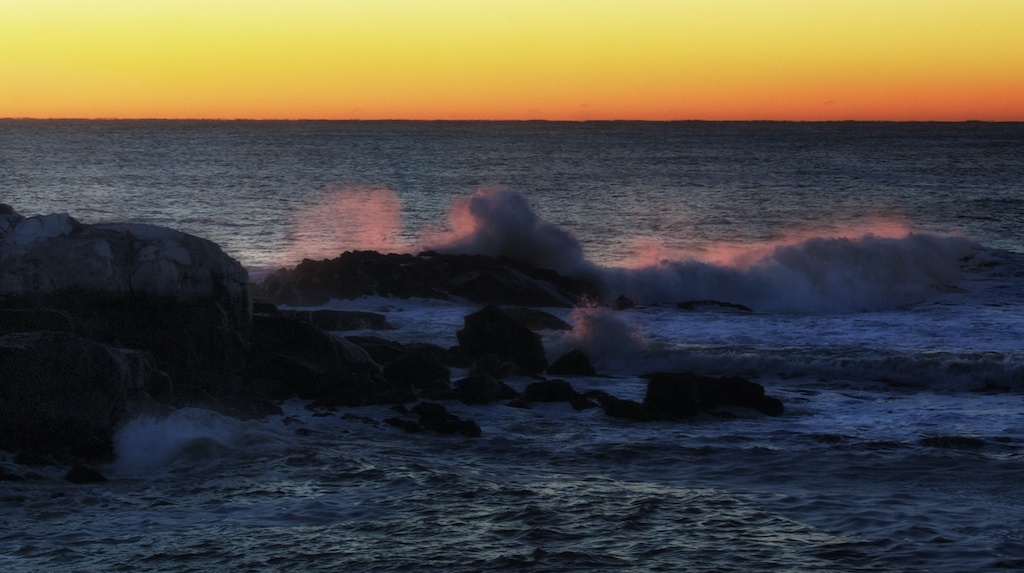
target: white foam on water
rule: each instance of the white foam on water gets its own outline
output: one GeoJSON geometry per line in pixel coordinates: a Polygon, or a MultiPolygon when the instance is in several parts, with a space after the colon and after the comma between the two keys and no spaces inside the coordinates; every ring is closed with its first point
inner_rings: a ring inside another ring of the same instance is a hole
{"type": "Polygon", "coordinates": [[[114,447],[116,459],[112,466],[115,473],[122,476],[148,477],[181,465],[192,466],[211,462],[249,443],[263,439],[270,433],[271,423],[246,422],[208,410],[195,408],[183,408],[163,417],[140,417],[129,421],[117,431],[114,437],[114,447]]]}

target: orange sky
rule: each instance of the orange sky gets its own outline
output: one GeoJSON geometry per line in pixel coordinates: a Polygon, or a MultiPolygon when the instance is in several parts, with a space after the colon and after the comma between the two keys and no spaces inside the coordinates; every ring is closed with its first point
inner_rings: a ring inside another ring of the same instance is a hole
{"type": "Polygon", "coordinates": [[[0,117],[342,119],[557,119],[1024,120],[1024,0],[1011,0],[281,0],[0,0],[0,117]]]}

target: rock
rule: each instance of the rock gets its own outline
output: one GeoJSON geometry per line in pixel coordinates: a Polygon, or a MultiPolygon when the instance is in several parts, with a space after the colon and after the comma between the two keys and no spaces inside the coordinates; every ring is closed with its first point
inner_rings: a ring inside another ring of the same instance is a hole
{"type": "Polygon", "coordinates": [[[522,398],[529,402],[565,402],[570,404],[573,409],[578,411],[598,407],[594,403],[578,392],[565,380],[555,379],[557,380],[544,380],[529,384],[522,393],[522,398]]]}
{"type": "Polygon", "coordinates": [[[86,484],[103,483],[108,481],[104,475],[96,469],[78,464],[76,464],[69,470],[64,479],[69,482],[76,484],[86,484]]]}
{"type": "Polygon", "coordinates": [[[256,314],[276,316],[281,316],[282,313],[274,303],[253,299],[252,302],[252,311],[254,315],[256,314]]]}
{"type": "Polygon", "coordinates": [[[496,266],[490,268],[474,269],[449,277],[444,283],[447,292],[478,303],[495,303],[540,306],[545,307],[572,307],[573,300],[563,295],[543,281],[530,276],[520,269],[507,266],[496,266]]]}
{"type": "Polygon", "coordinates": [[[0,336],[17,332],[54,331],[73,333],[75,329],[73,321],[68,314],[53,309],[0,309],[0,336]]]}
{"type": "Polygon", "coordinates": [[[649,380],[644,402],[644,406],[658,411],[668,418],[684,418],[693,416],[701,412],[711,411],[723,406],[734,406],[754,409],[767,415],[776,416],[783,412],[783,405],[778,399],[766,396],[762,386],[738,376],[724,378],[704,377],[689,373],[659,373],[644,375],[649,380]]]}
{"type": "Polygon", "coordinates": [[[629,298],[624,295],[620,295],[611,305],[614,310],[619,311],[635,308],[635,302],[629,298]]]}
{"type": "Polygon", "coordinates": [[[470,367],[469,375],[472,376],[485,374],[500,380],[514,376],[531,377],[537,379],[542,379],[539,375],[515,363],[503,360],[499,357],[493,354],[486,354],[474,360],[470,367]]]}
{"type": "Polygon", "coordinates": [[[505,312],[513,319],[534,331],[539,330],[552,330],[569,331],[574,330],[572,326],[553,314],[535,309],[520,306],[505,309],[505,312]]]}
{"type": "Polygon", "coordinates": [[[753,313],[752,309],[744,305],[740,304],[711,300],[696,300],[683,302],[676,304],[679,309],[691,311],[702,310],[726,310],[741,313],[753,313]]]}
{"type": "Polygon", "coordinates": [[[415,422],[392,417],[384,420],[386,424],[402,429],[408,433],[423,433],[425,430],[422,426],[415,422]]]}
{"type": "Polygon", "coordinates": [[[486,354],[494,354],[501,358],[515,363],[532,372],[543,372],[547,366],[547,360],[540,336],[521,324],[513,320],[496,305],[487,305],[482,309],[465,317],[463,328],[456,333],[460,346],[467,355],[473,358],[477,358],[486,354]]]}
{"type": "Polygon", "coordinates": [[[567,375],[590,376],[596,376],[596,371],[585,353],[579,349],[574,349],[559,358],[547,368],[548,375],[567,375]]]}
{"type": "Polygon", "coordinates": [[[502,382],[486,374],[467,377],[456,382],[456,392],[462,402],[468,404],[486,404],[500,400],[508,400],[516,398],[518,394],[515,390],[502,382]]]}
{"type": "Polygon", "coordinates": [[[243,371],[247,353],[246,337],[250,325],[251,311],[247,272],[212,242],[162,227],[132,224],[84,225],[65,214],[24,218],[8,213],[0,217],[0,307],[62,313],[71,319],[78,335],[111,345],[151,352],[158,367],[170,374],[176,383],[200,385],[215,393],[235,391],[230,386],[243,371]]]}
{"type": "Polygon", "coordinates": [[[134,413],[152,406],[146,390],[166,384],[146,353],[115,348],[66,333],[46,331],[10,334],[0,338],[0,449],[66,458],[77,457],[103,458],[111,454],[113,434],[119,425],[134,413]]]}
{"type": "Polygon", "coordinates": [[[437,349],[426,346],[409,346],[403,353],[384,367],[383,375],[389,382],[403,388],[411,387],[427,390],[450,390],[450,371],[438,358],[437,350],[443,353],[443,349],[437,349]]]}
{"type": "Polygon", "coordinates": [[[219,247],[210,241],[169,229],[149,225],[131,224],[84,225],[65,214],[24,218],[0,237],[0,297],[20,297],[65,291],[94,292],[121,297],[149,297],[181,303],[212,299],[228,312],[233,325],[247,324],[251,312],[247,273],[238,262],[225,255],[219,247]]]}
{"type": "Polygon", "coordinates": [[[364,349],[377,364],[385,366],[397,358],[405,351],[406,347],[402,344],[394,341],[372,336],[346,336],[345,340],[353,343],[364,349]]]}
{"type": "Polygon", "coordinates": [[[596,399],[605,413],[611,417],[645,422],[658,420],[662,418],[660,413],[642,404],[632,400],[621,399],[604,392],[597,391],[587,394],[596,399]]]}
{"type": "Polygon", "coordinates": [[[581,395],[565,380],[556,379],[554,380],[546,380],[530,383],[524,390],[522,394],[523,399],[532,402],[569,402],[581,395]]]}
{"type": "Polygon", "coordinates": [[[398,298],[421,297],[447,300],[457,295],[479,303],[519,304],[533,306],[555,306],[570,307],[582,299],[599,299],[596,287],[588,282],[567,278],[553,271],[536,268],[509,258],[498,258],[479,255],[443,255],[429,252],[417,255],[382,254],[370,251],[344,252],[335,259],[318,261],[304,260],[293,269],[283,269],[269,275],[253,290],[254,294],[277,304],[298,305],[323,305],[331,299],[351,299],[369,295],[389,296],[398,298]]]}
{"type": "Polygon", "coordinates": [[[344,390],[355,392],[367,403],[379,403],[380,397],[400,388],[387,382],[380,372],[380,368],[362,348],[343,339],[332,335],[306,322],[286,317],[261,316],[255,318],[253,324],[254,355],[248,374],[248,378],[273,381],[277,386],[267,391],[278,399],[294,395],[304,399],[314,399],[337,394],[344,390]]]}
{"type": "Polygon", "coordinates": [[[450,435],[459,434],[469,437],[477,437],[481,435],[481,429],[474,421],[461,419],[457,416],[450,414],[443,405],[429,402],[421,402],[412,408],[412,413],[419,415],[419,425],[440,434],[450,435]]]}
{"type": "Polygon", "coordinates": [[[326,331],[378,330],[394,330],[393,326],[388,323],[384,315],[370,312],[358,311],[348,311],[321,309],[312,311],[298,310],[281,311],[283,315],[309,322],[326,331]]]}

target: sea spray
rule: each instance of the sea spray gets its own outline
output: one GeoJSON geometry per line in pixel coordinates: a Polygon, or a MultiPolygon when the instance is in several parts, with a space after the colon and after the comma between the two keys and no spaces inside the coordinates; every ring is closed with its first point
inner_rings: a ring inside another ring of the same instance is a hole
{"type": "Polygon", "coordinates": [[[412,249],[408,241],[404,240],[401,216],[401,201],[392,189],[346,186],[327,190],[324,196],[312,204],[300,209],[293,215],[289,235],[289,247],[279,257],[282,264],[293,264],[305,258],[314,259],[334,258],[343,251],[372,250],[384,253],[393,252],[406,252],[412,249]]]}
{"type": "Polygon", "coordinates": [[[757,261],[743,266],[724,266],[696,260],[663,262],[657,265],[633,269],[603,269],[598,276],[606,294],[623,294],[644,304],[671,303],[696,300],[715,300],[746,305],[759,312],[788,313],[821,313],[874,311],[920,302],[940,293],[958,289],[963,277],[963,262],[980,248],[967,238],[911,234],[902,238],[882,238],[869,235],[853,239],[817,237],[795,244],[776,247],[757,261]]]}
{"type": "Polygon", "coordinates": [[[573,349],[582,350],[601,373],[626,372],[636,365],[644,361],[647,348],[647,342],[638,324],[629,320],[625,314],[604,307],[590,306],[575,308],[572,314],[573,330],[569,331],[556,342],[555,347],[560,354],[573,349]]]}
{"type": "Polygon", "coordinates": [[[865,223],[861,229],[835,229],[820,237],[806,231],[767,243],[713,247],[698,255],[658,247],[651,238],[640,242],[645,246],[631,265],[618,268],[601,267],[587,260],[576,234],[544,220],[531,208],[524,195],[505,187],[482,187],[470,195],[457,197],[450,208],[448,230],[424,229],[415,239],[402,227],[400,200],[392,190],[348,187],[337,190],[297,216],[292,245],[285,259],[337,256],[343,250],[375,250],[381,252],[413,252],[425,249],[454,254],[472,254],[512,258],[531,265],[594,282],[609,301],[623,294],[640,304],[670,304],[698,300],[712,300],[745,305],[759,312],[809,314],[861,312],[895,308],[929,299],[937,294],[961,289],[964,262],[980,253],[981,246],[964,237],[916,233],[902,223],[886,222],[865,223]]]}
{"type": "Polygon", "coordinates": [[[195,465],[212,461],[229,451],[242,446],[253,436],[247,423],[209,410],[193,408],[183,408],[161,418],[142,417],[129,421],[114,435],[114,448],[116,456],[113,468],[117,474],[125,476],[148,476],[180,464],[195,465]]]}
{"type": "Polygon", "coordinates": [[[584,258],[583,249],[573,233],[543,220],[530,207],[525,198],[519,193],[507,188],[482,188],[473,194],[456,199],[449,214],[452,231],[448,237],[440,237],[445,241],[432,247],[439,252],[458,254],[480,254],[495,257],[509,257],[540,268],[553,269],[568,275],[576,274],[589,265],[584,258]]]}

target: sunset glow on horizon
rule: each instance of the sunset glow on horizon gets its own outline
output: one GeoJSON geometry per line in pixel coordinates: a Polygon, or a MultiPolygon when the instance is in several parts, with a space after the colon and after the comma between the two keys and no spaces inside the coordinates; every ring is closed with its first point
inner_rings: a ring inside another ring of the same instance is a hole
{"type": "Polygon", "coordinates": [[[1024,1],[872,0],[827,3],[802,0],[451,0],[301,1],[251,0],[158,0],[150,1],[4,0],[0,10],[0,117],[65,118],[328,119],[440,119],[841,120],[1024,121],[1024,1]]]}

